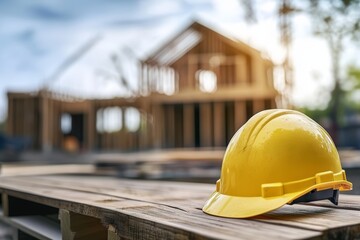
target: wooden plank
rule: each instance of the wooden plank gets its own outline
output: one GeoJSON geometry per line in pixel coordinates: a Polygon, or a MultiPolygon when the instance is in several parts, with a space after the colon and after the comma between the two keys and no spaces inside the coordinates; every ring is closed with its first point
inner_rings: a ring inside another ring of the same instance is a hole
{"type": "Polygon", "coordinates": [[[116,230],[114,226],[112,225],[111,224],[108,228],[108,235],[107,240],[121,240],[120,236],[116,233],[116,230]]]}
{"type": "MultiPolygon", "coordinates": [[[[351,236],[356,236],[360,220],[360,211],[342,209],[341,207],[334,209],[324,206],[310,206],[300,205],[286,206],[276,211],[248,220],[237,220],[212,217],[202,213],[200,209],[204,201],[213,189],[213,185],[170,183],[160,183],[155,182],[119,180],[107,178],[103,180],[93,177],[76,177],[46,176],[44,177],[23,177],[9,181],[5,180],[5,184],[10,184],[12,188],[16,187],[25,189],[33,193],[40,189],[53,198],[61,197],[77,204],[78,200],[84,205],[78,206],[77,211],[91,212],[101,217],[105,213],[109,221],[119,220],[118,229],[129,221],[129,216],[135,217],[133,226],[149,231],[153,224],[147,225],[141,220],[153,222],[158,224],[163,223],[168,227],[164,222],[168,223],[172,228],[173,224],[182,229],[189,228],[193,231],[192,227],[195,223],[195,231],[205,232],[210,231],[206,228],[220,221],[222,225],[228,223],[228,227],[237,227],[238,222],[256,221],[263,223],[270,223],[272,228],[277,229],[278,225],[291,227],[290,232],[294,229],[305,229],[323,234],[325,239],[335,236],[344,236],[345,232],[351,236]],[[94,206],[96,210],[90,210],[89,205],[94,206]],[[191,226],[184,224],[185,219],[191,226]],[[108,209],[112,211],[108,212],[101,209],[108,209]]],[[[173,235],[163,235],[164,227],[163,225],[153,237],[163,236],[168,237],[173,235]]],[[[340,196],[346,198],[353,203],[359,203],[359,198],[340,196]]],[[[135,236],[134,234],[146,234],[137,232],[124,233],[124,237],[135,236]]],[[[221,227],[218,233],[213,236],[224,237],[221,227]]],[[[51,198],[48,202],[55,202],[51,198]]],[[[258,227],[271,227],[262,225],[258,227]]],[[[247,235],[252,231],[243,233],[247,235]]],[[[230,234],[235,234],[233,229],[230,234]]],[[[4,185],[3,181],[0,186],[4,185]]]]}
{"type": "Polygon", "coordinates": [[[211,103],[201,103],[200,106],[200,143],[201,147],[211,147],[213,143],[212,144],[213,135],[212,133],[213,131],[212,108],[211,103]]]}
{"type": "Polygon", "coordinates": [[[184,81],[179,81],[180,90],[183,91],[185,90],[194,88],[195,84],[194,85],[196,76],[195,75],[197,70],[197,66],[193,63],[197,61],[197,56],[193,54],[188,54],[186,57],[188,70],[187,73],[187,78],[185,79],[181,79],[184,81]]]}
{"type": "Polygon", "coordinates": [[[210,94],[205,92],[197,91],[186,91],[175,94],[170,97],[166,95],[153,95],[151,101],[156,104],[169,103],[184,103],[203,102],[224,101],[228,101],[254,99],[261,99],[270,98],[274,99],[277,95],[276,91],[269,89],[260,88],[255,85],[251,85],[251,87],[247,87],[235,86],[227,88],[221,88],[216,91],[216,94],[210,94]]]}
{"type": "Polygon", "coordinates": [[[184,147],[194,147],[195,143],[194,142],[194,109],[193,104],[184,104],[183,109],[183,123],[184,125],[183,129],[184,143],[184,147]]]}
{"type": "Polygon", "coordinates": [[[165,125],[161,127],[165,127],[165,147],[172,148],[176,147],[175,146],[175,109],[174,105],[165,105],[164,107],[165,125]]]}
{"type": "Polygon", "coordinates": [[[247,80],[248,75],[247,70],[248,70],[247,63],[245,56],[246,55],[237,55],[236,58],[236,72],[235,76],[238,84],[242,84],[248,82],[248,78],[247,80]]]}
{"type": "Polygon", "coordinates": [[[49,123],[50,125],[48,117],[49,115],[49,101],[48,97],[44,94],[42,94],[40,99],[41,103],[41,127],[42,125],[41,132],[41,141],[42,151],[47,152],[51,150],[50,148],[51,144],[50,140],[49,139],[49,123]]]}
{"type": "Polygon", "coordinates": [[[210,216],[205,214],[199,209],[195,212],[178,211],[174,209],[154,207],[141,207],[136,208],[129,208],[125,210],[126,214],[140,219],[138,220],[125,218],[121,215],[112,215],[111,218],[114,219],[116,229],[123,229],[122,226],[127,226],[134,221],[134,230],[129,232],[118,231],[121,238],[130,236],[133,238],[160,239],[255,239],[273,239],[277,238],[284,239],[293,239],[295,236],[303,238],[314,238],[322,235],[318,232],[305,230],[301,229],[285,227],[280,225],[266,224],[250,220],[241,220],[227,219],[210,216]]]}
{"type": "Polygon", "coordinates": [[[61,233],[59,224],[54,221],[50,218],[43,216],[18,216],[16,217],[12,217],[8,218],[0,217],[0,219],[16,229],[20,230],[17,237],[19,239],[29,239],[29,235],[36,239],[47,240],[52,240],[61,239],[61,233]],[[22,237],[22,232],[26,233],[26,235],[22,237]]]}
{"type": "Polygon", "coordinates": [[[8,213],[9,209],[8,211],[9,208],[8,203],[7,199],[8,201],[8,195],[6,193],[2,192],[1,195],[1,216],[6,216],[10,215],[8,213]],[[6,209],[6,211],[3,210],[6,209]]]}
{"type": "Polygon", "coordinates": [[[253,103],[253,114],[255,114],[265,109],[264,102],[262,99],[256,99],[258,100],[254,100],[253,103]]]}
{"type": "Polygon", "coordinates": [[[214,145],[217,147],[224,146],[226,145],[225,132],[225,106],[223,102],[215,102],[214,105],[214,110],[213,114],[214,120],[214,145]]]}
{"type": "Polygon", "coordinates": [[[234,103],[232,102],[226,102],[226,106],[225,110],[226,110],[225,114],[226,118],[226,142],[228,143],[234,134],[237,129],[235,129],[235,123],[234,125],[235,116],[234,118],[235,112],[234,114],[235,110],[234,103]]]}
{"type": "Polygon", "coordinates": [[[184,146],[184,125],[183,118],[184,120],[183,113],[183,106],[179,104],[178,104],[174,106],[174,147],[177,148],[183,148],[184,146]]]}
{"type": "MultiPolygon", "coordinates": [[[[337,232],[337,228],[344,228],[340,231],[346,230],[351,231],[356,231],[360,230],[360,211],[347,210],[336,208],[337,209],[331,208],[318,206],[314,206],[298,204],[293,206],[286,205],[276,210],[254,218],[260,221],[270,221],[271,223],[284,224],[298,228],[303,228],[311,230],[324,232],[327,231],[331,235],[333,234],[332,231],[337,232]]],[[[359,232],[357,237],[360,237],[360,233],[359,232]]]]}
{"type": "Polygon", "coordinates": [[[107,228],[102,225],[101,220],[96,218],[80,214],[75,213],[64,209],[59,209],[59,219],[61,223],[61,231],[63,239],[70,240],[75,240],[75,239],[79,240],[83,239],[85,240],[90,239],[88,240],[95,239],[93,240],[100,239],[107,239],[107,228]]]}
{"type": "Polygon", "coordinates": [[[50,239],[61,239],[61,235],[60,228],[59,224],[50,216],[36,216],[32,214],[50,214],[57,213],[57,209],[44,205],[15,198],[5,193],[2,193],[3,208],[0,207],[0,221],[4,222],[10,226],[16,229],[15,234],[15,239],[30,239],[30,238],[47,240],[50,239]]]}
{"type": "Polygon", "coordinates": [[[15,135],[14,130],[14,99],[11,93],[8,92],[7,94],[8,102],[7,117],[6,128],[6,132],[9,136],[13,136],[15,135]]]}
{"type": "MultiPolygon", "coordinates": [[[[184,183],[168,182],[161,182],[161,189],[157,189],[154,192],[154,188],[159,182],[146,180],[146,181],[123,180],[119,181],[116,179],[103,177],[100,182],[98,178],[86,178],[86,182],[83,182],[84,177],[76,176],[48,176],[40,177],[41,176],[31,178],[31,182],[27,182],[24,180],[28,177],[17,177],[17,179],[12,178],[10,182],[16,186],[22,185],[32,188],[31,186],[37,186],[41,187],[40,190],[47,191],[44,189],[50,189],[55,187],[59,189],[66,189],[70,191],[69,193],[73,194],[76,192],[93,192],[95,188],[100,198],[102,193],[103,194],[108,197],[123,197],[138,201],[148,202],[171,199],[182,199],[191,195],[193,195],[191,199],[207,198],[215,186],[203,184],[184,183]],[[196,195],[192,194],[196,190],[196,195]]],[[[2,178],[6,180],[8,178],[2,178]]]]}
{"type": "MultiPolygon", "coordinates": [[[[96,126],[96,115],[95,108],[93,102],[91,102],[91,104],[89,112],[87,116],[87,120],[85,125],[87,128],[87,134],[88,140],[87,144],[88,144],[87,148],[88,150],[92,150],[95,149],[95,144],[96,126]]],[[[123,123],[124,125],[124,122],[123,123]]]]}
{"type": "Polygon", "coordinates": [[[234,107],[235,123],[234,122],[235,127],[235,131],[241,127],[246,121],[247,119],[246,106],[246,102],[244,101],[238,101],[234,103],[234,107]]]}
{"type": "Polygon", "coordinates": [[[73,212],[99,218],[105,224],[112,224],[120,237],[135,239],[143,238],[150,239],[188,238],[225,239],[252,238],[263,239],[276,238],[289,239],[300,236],[304,238],[318,237],[322,234],[318,231],[302,229],[249,219],[230,219],[214,217],[203,213],[201,208],[214,187],[213,185],[198,184],[168,183],[122,180],[105,178],[105,183],[102,178],[90,177],[68,179],[68,176],[56,177],[31,177],[3,178],[0,184],[0,188],[12,195],[21,196],[25,198],[30,198],[34,201],[64,209],[73,212]],[[82,190],[76,190],[73,188],[82,188],[82,190]]]}
{"type": "Polygon", "coordinates": [[[154,141],[153,146],[156,148],[161,148],[164,144],[165,140],[164,121],[165,123],[164,116],[164,109],[162,105],[156,104],[157,105],[153,105],[152,109],[154,118],[153,124],[153,131],[154,141]]]}

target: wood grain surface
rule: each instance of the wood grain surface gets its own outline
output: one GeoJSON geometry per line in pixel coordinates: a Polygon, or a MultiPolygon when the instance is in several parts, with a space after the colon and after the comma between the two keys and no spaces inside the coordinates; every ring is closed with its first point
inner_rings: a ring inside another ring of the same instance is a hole
{"type": "MultiPolygon", "coordinates": [[[[61,214],[75,215],[73,213],[100,219],[101,224],[111,232],[111,239],[115,238],[114,233],[121,239],[263,239],[353,239],[360,238],[360,196],[341,195],[339,207],[324,201],[315,202],[308,204],[302,204],[288,205],[266,214],[248,219],[234,219],[215,217],[203,213],[201,209],[206,200],[214,189],[215,185],[190,183],[129,180],[91,176],[70,176],[62,175],[50,176],[30,176],[2,177],[0,183],[0,189],[4,199],[8,196],[25,200],[38,203],[60,209],[61,214]]],[[[9,212],[5,208],[4,213],[9,212]]]]}

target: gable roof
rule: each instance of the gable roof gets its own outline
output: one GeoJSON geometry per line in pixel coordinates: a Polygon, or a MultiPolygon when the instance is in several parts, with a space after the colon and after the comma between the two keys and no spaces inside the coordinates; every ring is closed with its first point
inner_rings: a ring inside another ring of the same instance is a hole
{"type": "Polygon", "coordinates": [[[198,44],[202,39],[202,34],[195,28],[199,27],[215,33],[221,37],[223,41],[235,48],[246,53],[251,54],[256,54],[261,55],[260,51],[243,42],[235,37],[222,31],[197,20],[195,20],[189,25],[164,44],[157,49],[151,54],[142,62],[149,63],[156,63],[160,65],[170,65],[175,62],[183,56],[198,44]]]}

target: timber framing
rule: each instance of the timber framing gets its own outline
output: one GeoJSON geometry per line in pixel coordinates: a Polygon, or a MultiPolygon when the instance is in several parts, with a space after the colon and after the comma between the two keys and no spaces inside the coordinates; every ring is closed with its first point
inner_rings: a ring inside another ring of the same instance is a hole
{"type": "Polygon", "coordinates": [[[137,94],[130,97],[122,97],[107,99],[84,99],[77,97],[43,90],[30,93],[8,92],[8,109],[7,130],[9,135],[25,137],[31,140],[31,148],[45,151],[69,149],[77,151],[86,150],[114,150],[133,151],[157,148],[192,148],[205,147],[210,148],[225,147],[236,130],[255,113],[262,110],[277,107],[276,102],[278,94],[273,85],[273,62],[262,56],[261,52],[248,45],[199,22],[193,22],[147,58],[141,61],[138,80],[139,88],[137,94]],[[126,127],[114,132],[104,132],[97,129],[99,112],[112,107],[116,107],[121,110],[123,126],[126,119],[127,108],[136,108],[140,114],[139,128],[135,131],[130,131],[126,127]],[[71,115],[74,130],[67,134],[61,132],[61,118],[63,114],[71,115]],[[211,82],[210,86],[202,86],[211,82]]]}

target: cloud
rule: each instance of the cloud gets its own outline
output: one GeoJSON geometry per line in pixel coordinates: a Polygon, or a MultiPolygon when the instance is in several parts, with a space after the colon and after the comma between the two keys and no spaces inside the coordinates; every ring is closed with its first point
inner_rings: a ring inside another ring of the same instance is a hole
{"type": "Polygon", "coordinates": [[[43,20],[50,21],[48,20],[61,21],[68,20],[72,19],[73,16],[70,14],[53,9],[47,6],[37,5],[32,7],[28,9],[29,15],[29,17],[33,17],[39,19],[39,20],[43,20]]]}
{"type": "MultiPolygon", "coordinates": [[[[259,49],[267,52],[279,64],[283,57],[283,52],[278,40],[277,23],[274,10],[277,9],[272,0],[258,4],[259,12],[264,17],[263,22],[250,26],[246,24],[243,18],[243,9],[238,0],[199,0],[195,1],[189,0],[76,0],[51,1],[45,0],[30,1],[24,0],[0,0],[0,94],[3,100],[6,89],[35,89],[43,84],[44,80],[54,72],[60,64],[89,39],[99,33],[103,35],[103,40],[65,72],[59,81],[55,81],[54,86],[65,91],[77,91],[81,89],[87,94],[98,94],[104,96],[111,96],[122,93],[121,86],[116,82],[102,79],[95,72],[100,69],[112,70],[109,61],[109,55],[118,51],[125,46],[133,50],[138,58],[144,58],[155,49],[161,46],[185,24],[192,16],[199,16],[213,22],[218,26],[259,49]]],[[[298,41],[294,46],[293,59],[298,59],[294,64],[297,84],[295,93],[297,103],[309,104],[313,98],[309,95],[311,91],[304,91],[313,77],[310,72],[317,70],[322,78],[321,83],[325,85],[329,81],[326,74],[329,70],[322,67],[320,58],[312,57],[314,53],[323,54],[323,48],[314,43],[298,41]],[[310,63],[314,63],[314,67],[310,67],[310,63]],[[298,55],[307,56],[302,58],[298,55]]],[[[310,35],[310,23],[306,16],[301,16],[294,19],[294,38],[304,39],[310,35]]],[[[6,102],[0,99],[0,120],[4,117],[6,102]]],[[[344,54],[354,56],[357,60],[355,48],[347,47],[344,54]]],[[[137,79],[130,65],[127,73],[131,79],[137,79]]]]}

